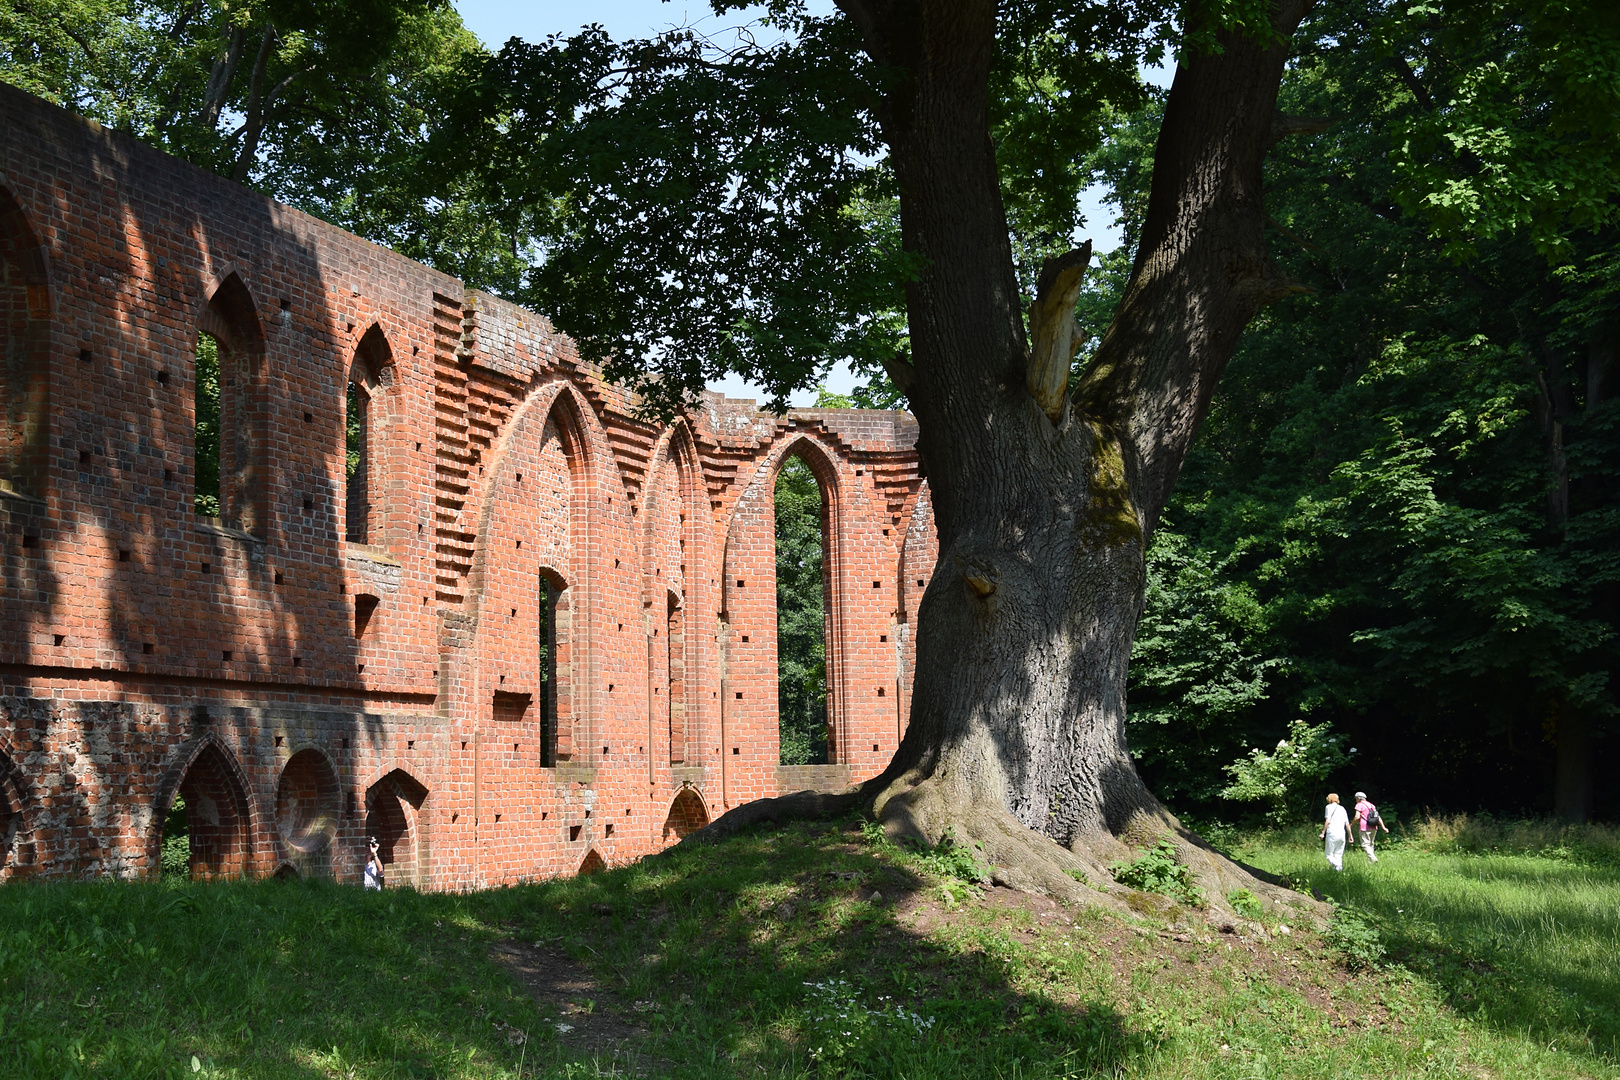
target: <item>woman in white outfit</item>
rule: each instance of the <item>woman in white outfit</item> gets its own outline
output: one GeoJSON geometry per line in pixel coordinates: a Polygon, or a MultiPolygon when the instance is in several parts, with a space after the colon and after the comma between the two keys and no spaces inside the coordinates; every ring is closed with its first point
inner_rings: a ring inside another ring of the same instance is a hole
{"type": "Polygon", "coordinates": [[[1346,847],[1351,839],[1351,831],[1347,812],[1336,793],[1330,793],[1327,797],[1324,828],[1322,834],[1325,844],[1325,856],[1330,866],[1337,871],[1343,871],[1343,858],[1346,847]]]}

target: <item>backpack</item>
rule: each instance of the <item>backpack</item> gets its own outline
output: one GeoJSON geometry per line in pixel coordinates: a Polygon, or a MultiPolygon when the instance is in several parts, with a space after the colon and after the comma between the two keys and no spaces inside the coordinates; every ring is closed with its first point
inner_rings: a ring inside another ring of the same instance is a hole
{"type": "Polygon", "coordinates": [[[1376,806],[1369,805],[1369,808],[1366,814],[1366,825],[1369,830],[1376,828],[1380,825],[1381,819],[1376,806]]]}

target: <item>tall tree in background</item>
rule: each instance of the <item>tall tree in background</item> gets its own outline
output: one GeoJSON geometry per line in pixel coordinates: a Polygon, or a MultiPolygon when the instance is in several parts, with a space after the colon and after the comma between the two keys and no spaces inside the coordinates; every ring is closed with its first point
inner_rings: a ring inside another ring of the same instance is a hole
{"type": "Polygon", "coordinates": [[[511,291],[525,263],[510,234],[500,233],[450,176],[429,175],[422,167],[422,150],[465,61],[483,51],[449,3],[433,0],[0,0],[0,78],[156,146],[484,287],[511,291]]]}
{"type": "MultiPolygon", "coordinates": [[[[1261,315],[1233,360],[1149,557],[1149,601],[1132,662],[1132,743],[1157,791],[1202,814],[1220,812],[1221,767],[1252,745],[1270,746],[1300,714],[1330,720],[1361,749],[1353,781],[1418,804],[1585,817],[1593,806],[1594,762],[1613,761],[1620,580],[1620,431],[1613,358],[1620,308],[1615,254],[1620,92],[1607,72],[1620,68],[1620,10],[1596,4],[1543,9],[1481,3],[1422,9],[1367,0],[1327,0],[1314,16],[1281,91],[1286,110],[1339,118],[1327,131],[1271,157],[1268,228],[1280,264],[1313,292],[1261,315]]],[[[1128,222],[1141,220],[1143,157],[1130,123],[1103,163],[1128,222]]]]}

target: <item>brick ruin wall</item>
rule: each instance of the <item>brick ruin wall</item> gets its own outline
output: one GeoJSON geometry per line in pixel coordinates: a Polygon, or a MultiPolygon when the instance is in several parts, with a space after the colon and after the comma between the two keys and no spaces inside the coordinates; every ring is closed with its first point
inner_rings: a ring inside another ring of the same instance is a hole
{"type": "Polygon", "coordinates": [[[193,874],[315,874],[357,879],[368,832],[382,837],[391,880],[439,890],[483,887],[633,861],[741,802],[805,787],[832,788],[877,774],[895,751],[909,708],[911,625],[936,552],[910,415],[852,410],[800,410],[780,418],[719,395],[664,429],[636,420],[636,400],[606,382],[545,319],[20,92],[0,85],[0,313],[4,320],[4,430],[0,434],[0,876],[156,875],[165,816],[177,793],[187,800],[193,874]],[[830,766],[779,767],[773,493],[777,468],[795,453],[813,470],[825,493],[830,766]],[[200,333],[220,342],[221,516],[193,510],[194,364],[200,333]],[[353,382],[365,401],[365,465],[348,479],[345,390],[353,382]],[[543,638],[553,677],[541,682],[543,638]]]}

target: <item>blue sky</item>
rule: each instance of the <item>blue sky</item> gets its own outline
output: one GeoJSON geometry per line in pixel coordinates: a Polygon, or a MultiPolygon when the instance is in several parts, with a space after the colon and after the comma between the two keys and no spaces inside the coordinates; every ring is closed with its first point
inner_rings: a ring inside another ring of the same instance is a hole
{"type": "MultiPolygon", "coordinates": [[[[465,24],[492,50],[513,36],[536,42],[554,33],[572,33],[588,23],[601,23],[611,36],[619,39],[642,36],[688,22],[712,34],[748,21],[747,12],[731,13],[723,19],[714,16],[705,0],[592,0],[588,3],[571,0],[544,0],[538,3],[509,0],[453,0],[465,24]]],[[[1112,223],[1112,212],[1100,203],[1101,192],[1094,188],[1081,198],[1088,232],[1097,251],[1113,250],[1121,240],[1112,223]]],[[[734,376],[710,387],[732,396],[763,398],[761,390],[734,376]]],[[[855,385],[855,376],[840,364],[827,374],[826,385],[832,391],[846,393],[855,385]]],[[[794,395],[793,405],[806,406],[814,402],[814,390],[794,395]]],[[[832,9],[831,0],[812,0],[812,9],[832,9]]]]}

